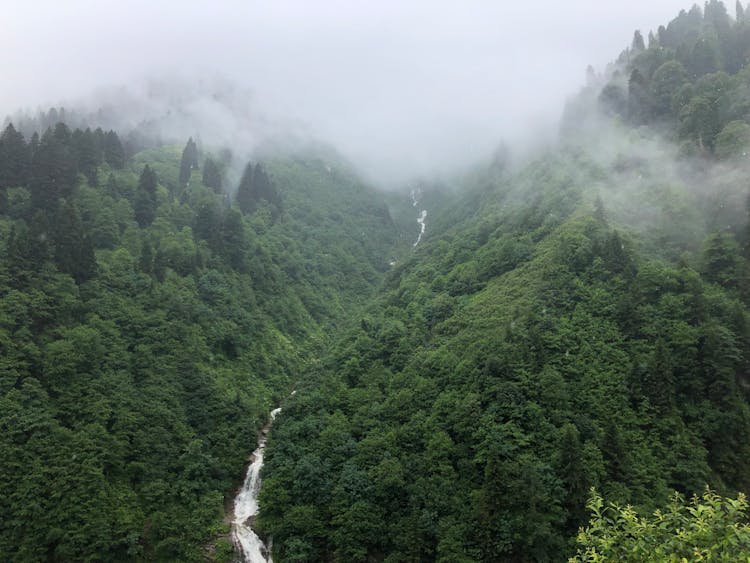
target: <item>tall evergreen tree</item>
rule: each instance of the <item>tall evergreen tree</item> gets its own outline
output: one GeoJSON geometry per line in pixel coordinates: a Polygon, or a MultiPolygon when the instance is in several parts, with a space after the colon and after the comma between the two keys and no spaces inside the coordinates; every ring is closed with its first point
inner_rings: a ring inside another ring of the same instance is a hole
{"type": "Polygon", "coordinates": [[[125,163],[125,152],[122,144],[118,136],[114,131],[110,130],[104,136],[103,149],[104,155],[104,159],[113,169],[121,169],[125,163]]]}
{"type": "Polygon", "coordinates": [[[59,208],[56,217],[54,229],[55,247],[55,262],[59,270],[72,276],[77,283],[81,283],[93,277],[96,272],[96,262],[92,245],[90,239],[85,233],[77,210],[74,204],[66,200],[59,208]]]}
{"type": "Polygon", "coordinates": [[[217,193],[221,193],[222,183],[221,171],[218,166],[212,158],[208,157],[205,161],[203,169],[203,176],[202,181],[204,185],[213,189],[217,193]]]}
{"type": "Polygon", "coordinates": [[[88,127],[85,131],[77,129],[73,132],[72,139],[72,147],[75,154],[79,171],[85,175],[90,184],[94,186],[98,185],[97,170],[102,160],[102,156],[97,149],[96,141],[94,135],[88,127]]]}
{"type": "Polygon", "coordinates": [[[22,134],[15,129],[11,122],[5,129],[0,137],[0,187],[8,187],[25,186],[28,179],[28,170],[30,162],[29,153],[29,149],[22,134]]]}
{"type": "Polygon", "coordinates": [[[644,39],[640,31],[641,30],[635,30],[634,34],[631,47],[633,51],[637,53],[645,50],[645,44],[644,39]]]}
{"type": "Polygon", "coordinates": [[[274,187],[272,182],[261,163],[254,164],[248,163],[243,174],[237,193],[236,200],[242,212],[246,214],[254,212],[257,208],[260,201],[263,200],[270,204],[273,216],[276,217],[281,211],[282,202],[279,194],[274,187]]]}
{"type": "Polygon", "coordinates": [[[657,342],[642,385],[644,393],[652,406],[663,410],[672,406],[674,401],[675,388],[675,384],[673,368],[673,363],[669,349],[663,339],[659,338],[657,342]]]}
{"type": "Polygon", "coordinates": [[[244,171],[235,197],[241,211],[246,214],[251,213],[255,210],[257,198],[255,193],[254,174],[255,171],[252,163],[248,162],[244,171]]]}
{"type": "Polygon", "coordinates": [[[198,169],[198,151],[196,145],[191,136],[188,141],[182,153],[179,175],[179,182],[181,187],[185,187],[189,180],[193,169],[198,169]]]}
{"type": "Polygon", "coordinates": [[[230,208],[227,212],[221,226],[221,248],[222,254],[235,269],[242,271],[243,261],[245,254],[245,237],[241,214],[234,208],[230,208]]]}
{"type": "Polygon", "coordinates": [[[136,220],[141,228],[151,225],[155,217],[157,201],[156,202],[157,177],[149,165],[145,165],[143,170],[140,176],[134,204],[134,211],[136,220]]]}
{"type": "Polygon", "coordinates": [[[50,211],[55,209],[60,199],[70,197],[76,185],[78,169],[75,156],[70,146],[70,130],[63,124],[58,124],[54,130],[48,129],[40,140],[39,145],[34,154],[30,179],[30,187],[33,207],[50,211]]]}
{"type": "Polygon", "coordinates": [[[640,124],[644,122],[649,118],[651,111],[651,99],[646,80],[641,72],[636,67],[632,72],[628,84],[628,112],[630,120],[636,124],[640,124]]]}

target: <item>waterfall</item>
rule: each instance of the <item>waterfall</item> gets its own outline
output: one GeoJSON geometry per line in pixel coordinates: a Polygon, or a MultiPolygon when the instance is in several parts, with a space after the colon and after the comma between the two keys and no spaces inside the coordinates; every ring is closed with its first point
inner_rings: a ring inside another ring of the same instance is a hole
{"type": "Polygon", "coordinates": [[[417,239],[413,245],[414,248],[419,244],[424,234],[426,226],[425,221],[427,214],[427,210],[422,210],[417,220],[420,226],[420,232],[417,239]]]}
{"type": "Polygon", "coordinates": [[[232,522],[232,540],[236,548],[241,554],[242,561],[249,563],[272,563],[270,545],[268,549],[252,528],[253,521],[259,510],[257,499],[261,484],[260,479],[260,471],[263,465],[263,456],[266,443],[266,436],[275,417],[281,412],[281,408],[277,408],[271,411],[268,424],[261,432],[257,448],[252,455],[252,463],[249,465],[243,485],[235,499],[234,506],[234,518],[232,522]]]}

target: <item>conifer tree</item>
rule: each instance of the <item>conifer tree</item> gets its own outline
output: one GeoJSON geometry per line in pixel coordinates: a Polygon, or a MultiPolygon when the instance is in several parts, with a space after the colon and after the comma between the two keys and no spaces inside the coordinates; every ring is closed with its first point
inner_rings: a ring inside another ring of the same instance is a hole
{"type": "Polygon", "coordinates": [[[675,383],[673,369],[673,362],[668,348],[663,339],[658,338],[650,363],[645,375],[645,379],[643,383],[643,390],[651,405],[659,409],[667,409],[673,405],[675,389],[675,383]]]}
{"type": "Polygon", "coordinates": [[[637,53],[645,50],[645,43],[642,35],[640,30],[635,30],[634,34],[631,47],[633,51],[637,53]]]}
{"type": "Polygon", "coordinates": [[[241,271],[243,259],[245,255],[245,238],[241,214],[234,208],[230,208],[227,212],[221,226],[221,247],[223,256],[226,258],[233,268],[241,271]]]}
{"type": "Polygon", "coordinates": [[[189,181],[192,170],[198,168],[198,151],[196,145],[191,136],[188,141],[182,153],[179,175],[179,182],[181,187],[185,187],[189,181]]]}
{"type": "Polygon", "coordinates": [[[14,187],[25,186],[28,178],[29,156],[29,150],[22,134],[16,130],[11,122],[5,129],[0,137],[0,187],[14,187]]]}
{"type": "Polygon", "coordinates": [[[118,136],[114,131],[110,130],[105,134],[103,146],[104,159],[113,169],[121,169],[125,163],[125,152],[118,136]]]}
{"type": "Polygon", "coordinates": [[[251,213],[255,210],[256,199],[254,185],[254,167],[250,161],[246,166],[236,194],[236,200],[242,212],[246,214],[251,213]]]}
{"type": "Polygon", "coordinates": [[[152,170],[149,165],[145,165],[140,177],[134,204],[134,211],[136,220],[141,228],[148,226],[153,222],[156,212],[156,197],[157,179],[156,175],[152,170]]]}
{"type": "Polygon", "coordinates": [[[144,240],[141,249],[140,257],[139,262],[139,266],[141,271],[147,274],[151,274],[153,272],[154,260],[154,254],[152,246],[148,240],[144,240]]]}
{"type": "Polygon", "coordinates": [[[255,212],[261,199],[270,203],[274,217],[280,213],[281,209],[281,199],[261,163],[257,163],[254,167],[252,163],[248,163],[243,174],[241,182],[237,192],[236,199],[241,211],[246,214],[255,212]]]}
{"type": "Polygon", "coordinates": [[[70,132],[66,125],[60,123],[54,130],[48,129],[43,136],[34,154],[30,179],[30,187],[33,206],[38,209],[55,210],[59,199],[70,197],[76,185],[78,172],[75,157],[70,146],[70,132]]]}
{"type": "Polygon", "coordinates": [[[206,186],[213,189],[217,193],[221,193],[222,184],[221,171],[213,159],[209,157],[205,159],[202,182],[206,186]]]}
{"type": "Polygon", "coordinates": [[[55,220],[55,262],[59,270],[72,276],[77,283],[81,283],[93,277],[96,271],[96,262],[92,245],[90,239],[85,233],[76,207],[70,201],[66,201],[59,207],[55,220]]]}
{"type": "Polygon", "coordinates": [[[636,67],[632,72],[628,84],[628,112],[630,120],[636,124],[641,124],[649,117],[651,104],[650,97],[646,81],[641,72],[636,67]]]}
{"type": "Polygon", "coordinates": [[[78,170],[85,175],[92,186],[98,186],[97,169],[101,161],[101,156],[98,152],[94,135],[88,127],[85,131],[76,128],[72,135],[72,147],[76,157],[78,170]]]}

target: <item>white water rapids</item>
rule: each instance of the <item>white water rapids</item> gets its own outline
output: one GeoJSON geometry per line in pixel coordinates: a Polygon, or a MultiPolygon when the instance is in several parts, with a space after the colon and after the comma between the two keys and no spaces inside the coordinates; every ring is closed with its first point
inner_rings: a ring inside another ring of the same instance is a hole
{"type": "MultiPolygon", "coordinates": [[[[415,247],[420,243],[425,231],[426,225],[425,221],[427,216],[427,211],[423,209],[417,219],[417,221],[420,226],[420,232],[417,239],[413,244],[413,247],[415,247]]],[[[421,199],[422,195],[422,190],[418,187],[411,189],[410,194],[409,194],[413,207],[417,207],[421,199]]]]}
{"type": "Polygon", "coordinates": [[[420,232],[417,239],[413,245],[414,248],[419,244],[424,234],[426,226],[425,221],[427,214],[427,210],[422,210],[417,220],[420,226],[420,232]]]}
{"type": "Polygon", "coordinates": [[[281,408],[277,408],[271,411],[269,423],[261,432],[257,447],[252,456],[252,462],[248,468],[243,485],[234,502],[234,519],[232,523],[232,540],[236,548],[242,554],[242,561],[249,563],[272,563],[271,549],[265,545],[252,528],[252,520],[259,510],[257,498],[260,490],[260,471],[263,465],[263,455],[266,443],[266,435],[272,422],[281,410],[281,408]]]}

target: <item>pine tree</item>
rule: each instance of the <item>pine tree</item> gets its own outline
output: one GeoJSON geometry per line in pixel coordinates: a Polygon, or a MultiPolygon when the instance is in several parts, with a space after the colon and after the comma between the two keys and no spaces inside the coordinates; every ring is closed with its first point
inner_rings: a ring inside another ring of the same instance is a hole
{"type": "Polygon", "coordinates": [[[745,17],[745,11],[743,6],[740,0],[736,0],[736,21],[739,22],[743,22],[745,17]]]}
{"type": "Polygon", "coordinates": [[[646,81],[641,72],[636,67],[632,72],[628,84],[628,112],[630,120],[636,124],[640,124],[646,121],[650,115],[651,101],[646,81]]]}
{"type": "Polygon", "coordinates": [[[254,184],[254,166],[250,162],[246,165],[236,196],[236,200],[242,213],[248,214],[253,212],[256,207],[256,200],[254,184]]]}
{"type": "Polygon", "coordinates": [[[213,189],[217,193],[221,193],[222,184],[221,171],[213,159],[209,157],[205,159],[202,182],[206,186],[213,189]]]}
{"type": "Polygon", "coordinates": [[[643,390],[651,405],[659,409],[666,409],[672,406],[674,401],[675,387],[675,382],[673,370],[673,362],[668,348],[663,339],[659,338],[657,342],[642,385],[643,390]]]}
{"type": "Polygon", "coordinates": [[[125,163],[125,152],[118,136],[114,131],[110,130],[104,136],[103,149],[104,155],[104,159],[113,169],[122,169],[125,163]]]}
{"type": "Polygon", "coordinates": [[[155,217],[157,204],[156,197],[157,179],[156,175],[152,170],[149,165],[145,165],[140,177],[134,203],[134,211],[136,220],[141,228],[148,226],[152,223],[155,217]]]}
{"type": "Polygon", "coordinates": [[[29,185],[32,198],[32,203],[35,208],[51,211],[55,209],[59,200],[71,196],[77,182],[77,165],[75,156],[70,146],[70,132],[64,124],[58,124],[54,130],[48,129],[40,141],[33,158],[29,185]]]}
{"type": "Polygon", "coordinates": [[[101,154],[98,152],[94,135],[91,130],[87,128],[84,132],[77,128],[73,133],[72,138],[72,146],[76,157],[78,170],[85,175],[92,186],[98,185],[98,180],[97,173],[98,167],[101,163],[101,154]]]}
{"type": "Polygon", "coordinates": [[[144,240],[141,249],[140,257],[139,262],[139,266],[141,271],[147,274],[153,273],[154,263],[154,255],[153,248],[148,240],[144,240]]]}
{"type": "Polygon", "coordinates": [[[191,136],[188,141],[182,153],[179,175],[179,182],[181,187],[186,187],[189,181],[193,169],[198,169],[198,151],[196,145],[191,136]]]}
{"type": "Polygon", "coordinates": [[[562,429],[557,463],[559,476],[565,484],[566,494],[565,506],[569,515],[570,527],[574,530],[578,528],[585,519],[586,515],[585,506],[587,497],[591,484],[587,478],[583,457],[583,449],[578,430],[575,425],[569,423],[564,425],[562,429]]]}
{"type": "Polygon", "coordinates": [[[28,170],[30,162],[29,153],[29,149],[22,134],[16,130],[11,122],[5,129],[0,137],[0,187],[18,187],[27,185],[28,175],[28,170]]]}
{"type": "Polygon", "coordinates": [[[45,242],[39,239],[35,240],[25,222],[21,221],[17,226],[12,224],[6,247],[7,265],[10,285],[17,289],[23,289],[34,278],[40,267],[47,257],[46,243],[43,249],[38,247],[45,242]]]}
{"type": "Polygon", "coordinates": [[[193,232],[198,239],[206,240],[213,251],[218,251],[220,247],[220,238],[221,218],[218,206],[214,201],[206,201],[198,208],[193,225],[193,232]]]}
{"type": "Polygon", "coordinates": [[[248,163],[243,174],[241,182],[237,192],[236,199],[241,211],[246,214],[253,213],[258,207],[260,200],[264,200],[271,205],[272,215],[274,217],[278,216],[281,211],[282,204],[280,196],[274,187],[269,177],[261,163],[257,163],[254,167],[252,163],[248,163]]]}
{"type": "Polygon", "coordinates": [[[636,30],[634,34],[631,47],[633,51],[637,53],[645,50],[645,43],[642,35],[640,31],[636,30]]]}
{"type": "Polygon", "coordinates": [[[69,201],[65,201],[56,214],[54,233],[55,251],[55,262],[59,270],[72,276],[79,284],[92,278],[96,272],[96,262],[92,245],[90,239],[85,233],[76,207],[69,201]]]}
{"type": "Polygon", "coordinates": [[[245,237],[241,214],[234,208],[230,208],[227,212],[221,226],[221,244],[222,254],[232,267],[238,271],[242,271],[243,261],[245,254],[245,237]]]}

